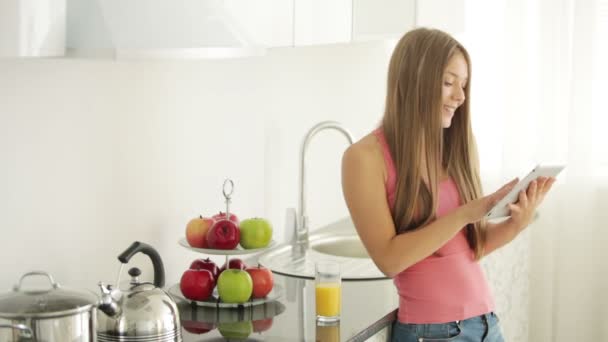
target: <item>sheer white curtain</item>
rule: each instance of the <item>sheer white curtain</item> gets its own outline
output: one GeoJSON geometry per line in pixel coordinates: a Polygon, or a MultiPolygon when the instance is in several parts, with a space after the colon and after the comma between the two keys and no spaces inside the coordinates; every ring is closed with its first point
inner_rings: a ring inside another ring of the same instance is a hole
{"type": "Polygon", "coordinates": [[[539,211],[541,217],[529,228],[526,257],[529,269],[528,341],[608,341],[608,297],[605,293],[608,288],[608,131],[608,0],[468,0],[467,4],[466,31],[461,37],[473,58],[473,82],[472,105],[474,127],[480,148],[482,173],[487,193],[495,189],[503,182],[526,173],[537,163],[567,163],[567,168],[539,211]]]}

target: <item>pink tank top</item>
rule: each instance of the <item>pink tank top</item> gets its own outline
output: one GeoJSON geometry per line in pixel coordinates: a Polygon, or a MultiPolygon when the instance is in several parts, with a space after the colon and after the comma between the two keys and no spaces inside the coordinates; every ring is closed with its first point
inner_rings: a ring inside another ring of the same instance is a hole
{"type": "MultiPolygon", "coordinates": [[[[406,269],[393,278],[398,291],[399,301],[398,320],[403,323],[442,323],[465,319],[487,313],[494,310],[494,301],[482,269],[478,262],[474,260],[474,254],[466,239],[466,231],[464,227],[456,235],[433,254],[406,269]]],[[[445,215],[462,204],[459,194],[457,185],[451,178],[439,183],[437,218],[445,215]]],[[[392,209],[395,199],[396,177],[396,169],[383,133],[380,128],[373,132],[382,146],[388,175],[385,186],[389,203],[392,209]]]]}

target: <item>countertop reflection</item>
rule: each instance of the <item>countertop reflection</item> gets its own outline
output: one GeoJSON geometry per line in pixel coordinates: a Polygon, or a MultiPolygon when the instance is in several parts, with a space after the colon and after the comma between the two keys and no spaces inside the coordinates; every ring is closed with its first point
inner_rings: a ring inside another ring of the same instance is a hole
{"type": "Polygon", "coordinates": [[[367,281],[342,281],[342,311],[340,321],[336,324],[317,324],[315,314],[314,281],[310,280],[273,274],[275,282],[283,288],[283,295],[275,301],[248,307],[221,309],[197,306],[188,302],[177,300],[181,318],[184,342],[213,341],[314,341],[332,342],[364,340],[390,323],[394,319],[396,306],[394,285],[390,279],[367,281]]]}

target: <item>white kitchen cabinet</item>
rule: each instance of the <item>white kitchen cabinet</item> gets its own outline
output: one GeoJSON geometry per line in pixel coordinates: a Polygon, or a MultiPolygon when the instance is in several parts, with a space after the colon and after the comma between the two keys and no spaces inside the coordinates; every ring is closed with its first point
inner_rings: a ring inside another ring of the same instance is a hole
{"type": "Polygon", "coordinates": [[[384,39],[394,39],[399,37],[405,32],[415,26],[416,20],[416,0],[290,0],[226,0],[226,7],[235,18],[251,36],[253,42],[269,47],[303,46],[338,43],[345,43],[384,39]]]}
{"type": "Polygon", "coordinates": [[[295,22],[294,46],[299,46],[350,42],[352,37],[352,0],[295,0],[294,18],[295,22]]]}
{"type": "Polygon", "coordinates": [[[251,40],[257,44],[268,47],[280,47],[293,46],[294,0],[225,0],[224,4],[227,12],[231,14],[237,23],[242,27],[243,31],[250,35],[251,40]]]}
{"type": "MultiPolygon", "coordinates": [[[[225,0],[130,0],[126,2],[121,0],[68,0],[68,47],[71,56],[106,57],[121,59],[193,59],[242,57],[263,55],[265,51],[264,47],[250,39],[250,35],[240,29],[243,25],[235,21],[226,9],[227,5],[225,0]]],[[[256,12],[252,12],[253,7],[249,11],[254,21],[259,24],[262,17],[256,12]]],[[[240,1],[239,5],[245,5],[246,1],[240,1]]]]}
{"type": "Polygon", "coordinates": [[[354,7],[353,12],[353,41],[363,41],[383,39],[398,39],[406,32],[415,27],[427,27],[440,29],[452,34],[456,34],[464,31],[465,21],[465,0],[353,0],[354,7]]]}
{"type": "Polygon", "coordinates": [[[353,0],[353,34],[352,41],[365,41],[383,39],[397,39],[416,25],[416,0],[353,0]]]}
{"type": "Polygon", "coordinates": [[[65,52],[66,28],[66,0],[0,0],[0,57],[34,57],[63,56],[65,52]]]}
{"type": "Polygon", "coordinates": [[[352,0],[333,0],[329,1],[317,0],[293,0],[289,1],[283,0],[226,0],[225,5],[227,10],[250,36],[253,42],[268,47],[285,47],[337,43],[346,43],[351,41],[352,25],[352,0]]]}
{"type": "Polygon", "coordinates": [[[417,3],[416,26],[427,26],[443,30],[451,34],[457,34],[463,32],[465,27],[465,0],[419,0],[417,3]]]}
{"type": "Polygon", "coordinates": [[[108,56],[118,58],[129,56],[144,58],[200,58],[230,56],[250,56],[263,54],[264,48],[291,47],[399,38],[404,32],[420,24],[434,26],[438,24],[463,22],[464,0],[248,0],[183,0],[168,2],[164,0],[132,0],[127,7],[118,0],[68,0],[68,47],[72,56],[87,56],[87,51],[95,51],[91,56],[108,56]],[[456,18],[444,19],[456,12],[456,18]],[[427,1],[432,1],[434,5],[427,5],[427,1]]]}

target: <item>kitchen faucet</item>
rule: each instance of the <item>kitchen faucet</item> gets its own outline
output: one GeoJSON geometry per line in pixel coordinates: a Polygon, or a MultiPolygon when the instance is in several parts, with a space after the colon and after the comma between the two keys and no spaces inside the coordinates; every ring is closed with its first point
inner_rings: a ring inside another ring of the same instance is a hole
{"type": "Polygon", "coordinates": [[[301,149],[300,176],[299,201],[299,210],[296,223],[295,244],[300,250],[304,250],[308,249],[309,243],[309,227],[308,218],[306,210],[306,197],[305,193],[306,179],[305,175],[306,167],[305,159],[307,148],[312,138],[319,132],[326,129],[334,129],[343,134],[351,145],[354,140],[352,134],[343,126],[339,122],[331,121],[324,121],[317,124],[310,129],[304,138],[301,149]]]}

